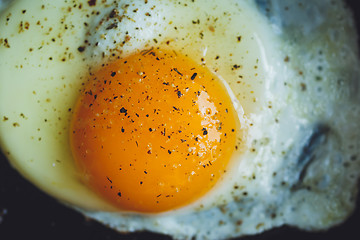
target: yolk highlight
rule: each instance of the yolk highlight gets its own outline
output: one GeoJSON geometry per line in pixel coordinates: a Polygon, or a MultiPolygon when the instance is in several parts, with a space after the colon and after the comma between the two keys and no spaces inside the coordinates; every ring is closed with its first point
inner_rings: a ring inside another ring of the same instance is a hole
{"type": "Polygon", "coordinates": [[[110,63],[93,72],[76,106],[71,126],[71,145],[74,157],[87,182],[97,192],[122,210],[153,213],[174,209],[194,201],[209,191],[223,174],[235,148],[236,140],[236,129],[238,121],[230,99],[225,89],[208,69],[197,64],[188,58],[171,51],[157,50],[148,50],[110,63]]]}

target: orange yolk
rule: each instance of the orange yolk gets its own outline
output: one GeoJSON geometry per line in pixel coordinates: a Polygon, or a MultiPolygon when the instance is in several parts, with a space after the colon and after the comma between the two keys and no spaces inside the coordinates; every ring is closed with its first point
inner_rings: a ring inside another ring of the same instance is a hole
{"type": "Polygon", "coordinates": [[[178,208],[194,201],[210,190],[224,173],[235,148],[238,120],[227,92],[216,77],[206,68],[197,64],[188,58],[171,51],[157,50],[149,50],[123,58],[105,65],[92,74],[76,106],[71,126],[71,145],[74,157],[88,184],[98,193],[122,210],[149,213],[161,212],[178,208]]]}

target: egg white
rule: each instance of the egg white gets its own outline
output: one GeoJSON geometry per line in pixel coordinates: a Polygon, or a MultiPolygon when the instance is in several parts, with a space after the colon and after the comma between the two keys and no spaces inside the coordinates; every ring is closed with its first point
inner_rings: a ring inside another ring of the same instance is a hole
{"type": "MultiPolygon", "coordinates": [[[[263,65],[257,58],[260,54],[260,43],[255,40],[254,25],[242,25],[242,31],[229,31],[233,35],[219,40],[217,36],[225,36],[221,27],[229,24],[230,17],[240,18],[233,22],[232,28],[238,27],[237,22],[245,22],[251,12],[243,16],[236,16],[229,5],[215,15],[209,9],[207,14],[184,23],[184,17],[190,19],[188,8],[166,3],[156,5],[151,17],[145,15],[154,5],[138,2],[133,6],[126,7],[127,14],[117,29],[107,30],[110,23],[107,19],[113,9],[121,9],[128,3],[112,4],[103,4],[92,7],[84,3],[80,9],[72,4],[52,4],[39,1],[36,5],[29,6],[18,0],[8,11],[12,16],[4,12],[3,17],[8,18],[4,31],[9,34],[6,38],[11,48],[4,48],[4,78],[13,78],[16,82],[4,84],[2,95],[6,98],[10,88],[19,93],[11,105],[4,106],[4,117],[8,118],[3,127],[9,127],[8,134],[13,137],[5,137],[9,155],[16,165],[18,161],[25,161],[25,165],[17,166],[24,175],[33,170],[34,181],[48,192],[72,204],[92,209],[100,209],[105,206],[90,203],[80,204],[77,199],[94,198],[77,194],[79,188],[88,189],[79,181],[68,144],[68,124],[71,118],[71,112],[82,85],[87,79],[88,69],[95,67],[105,58],[111,57],[112,50],[120,47],[113,43],[116,38],[122,46],[123,56],[139,49],[154,47],[154,35],[158,40],[158,45],[165,46],[192,57],[199,63],[208,65],[211,70],[223,79],[228,88],[235,89],[230,92],[241,116],[245,110],[249,114],[259,107],[257,103],[261,98],[250,95],[262,92],[264,88],[261,84],[264,78],[263,65]],[[9,151],[20,140],[30,148],[21,152],[9,151]],[[178,14],[162,24],[157,23],[165,15],[175,11],[175,7],[178,14]],[[234,56],[234,51],[231,43],[236,43],[240,58],[234,56]],[[132,39],[123,45],[121,40],[125,38],[124,33],[132,39]],[[38,165],[47,166],[46,171],[37,172],[38,165]],[[28,138],[24,137],[21,128],[27,128],[28,138]],[[242,70],[234,71],[233,65],[241,65],[242,70]],[[35,17],[30,13],[40,11],[35,17]],[[197,23],[197,21],[205,22],[204,26],[197,23]],[[138,26],[153,26],[151,29],[138,26]],[[78,51],[79,47],[84,48],[84,52],[78,51]],[[245,87],[240,88],[230,87],[240,85],[245,87]],[[41,68],[39,76],[30,73],[39,72],[41,68]],[[51,179],[50,184],[43,179],[51,179]],[[25,29],[24,25],[29,25],[29,29],[25,29]],[[21,54],[13,54],[12,51],[16,51],[21,54]],[[241,99],[241,106],[236,96],[241,99]],[[18,121],[17,127],[12,125],[18,121]],[[228,14],[228,19],[222,16],[228,14]],[[200,34],[210,35],[201,37],[200,34]],[[75,192],[63,193],[70,190],[75,192]],[[215,29],[211,33],[210,27],[215,29]],[[238,36],[242,37],[240,43],[238,36]],[[51,185],[61,186],[55,188],[51,185]],[[226,65],[226,68],[218,65],[226,65]],[[85,22],[88,27],[84,28],[85,22]],[[199,40],[205,38],[204,42],[199,40]]],[[[200,4],[194,11],[204,7],[200,4]]]]}
{"type": "MultiPolygon", "coordinates": [[[[296,3],[287,5],[278,1],[258,1],[258,6],[252,1],[157,1],[102,1],[91,7],[86,1],[34,1],[18,0],[2,13],[0,21],[0,144],[11,163],[21,174],[50,195],[111,227],[120,231],[148,230],[171,235],[178,239],[196,237],[214,239],[227,238],[260,232],[286,223],[306,229],[325,229],[344,220],[354,207],[356,193],[356,180],[359,176],[359,161],[351,160],[360,153],[359,124],[355,119],[360,119],[358,86],[359,74],[353,64],[359,67],[351,21],[339,0],[325,13],[320,14],[307,25],[313,28],[294,28],[299,21],[281,22],[287,15],[304,14],[308,11],[296,3]],[[204,64],[222,80],[228,90],[246,133],[239,141],[243,147],[236,155],[227,174],[220,184],[204,198],[180,210],[152,216],[137,214],[120,213],[84,185],[74,165],[68,141],[69,124],[76,99],[89,71],[114,55],[125,56],[139,50],[158,46],[174,50],[189,56],[200,64],[204,64]],[[310,162],[303,179],[299,181],[304,166],[298,165],[299,156],[315,132],[318,123],[330,126],[331,130],[319,146],[321,154],[315,155],[316,161],[310,162]],[[335,13],[344,16],[343,22],[331,18],[335,13]],[[330,37],[317,29],[325,29],[333,33],[330,37]],[[261,7],[272,10],[263,15],[261,7]],[[109,17],[115,9],[117,17],[109,17]],[[285,11],[285,5],[293,12],[285,11]]],[[[326,5],[319,3],[313,6],[319,10],[326,5]]]]}

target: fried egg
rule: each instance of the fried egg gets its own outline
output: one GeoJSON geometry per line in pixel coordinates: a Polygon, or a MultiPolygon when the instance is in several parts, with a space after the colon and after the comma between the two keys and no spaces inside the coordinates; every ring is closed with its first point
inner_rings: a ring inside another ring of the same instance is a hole
{"type": "Polygon", "coordinates": [[[360,138],[359,127],[360,109],[358,53],[353,21],[341,1],[324,1],[307,6],[298,0],[288,4],[281,1],[150,1],[35,1],[15,0],[1,12],[0,29],[0,145],[11,164],[29,181],[64,204],[120,232],[151,231],[168,235],[176,239],[224,239],[257,233],[286,224],[308,230],[327,229],[345,220],[354,209],[360,168],[359,161],[360,138]]]}

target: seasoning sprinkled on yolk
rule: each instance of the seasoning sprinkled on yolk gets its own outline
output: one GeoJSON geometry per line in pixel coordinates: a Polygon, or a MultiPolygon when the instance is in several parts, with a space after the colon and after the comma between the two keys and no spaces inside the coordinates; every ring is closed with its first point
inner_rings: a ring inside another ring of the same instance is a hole
{"type": "Polygon", "coordinates": [[[194,201],[209,191],[224,173],[235,148],[238,121],[229,96],[219,80],[205,67],[197,64],[188,58],[172,51],[156,50],[147,50],[107,64],[91,74],[74,111],[71,127],[71,145],[74,157],[88,184],[98,193],[122,210],[149,213],[161,212],[178,208],[194,201]]]}

